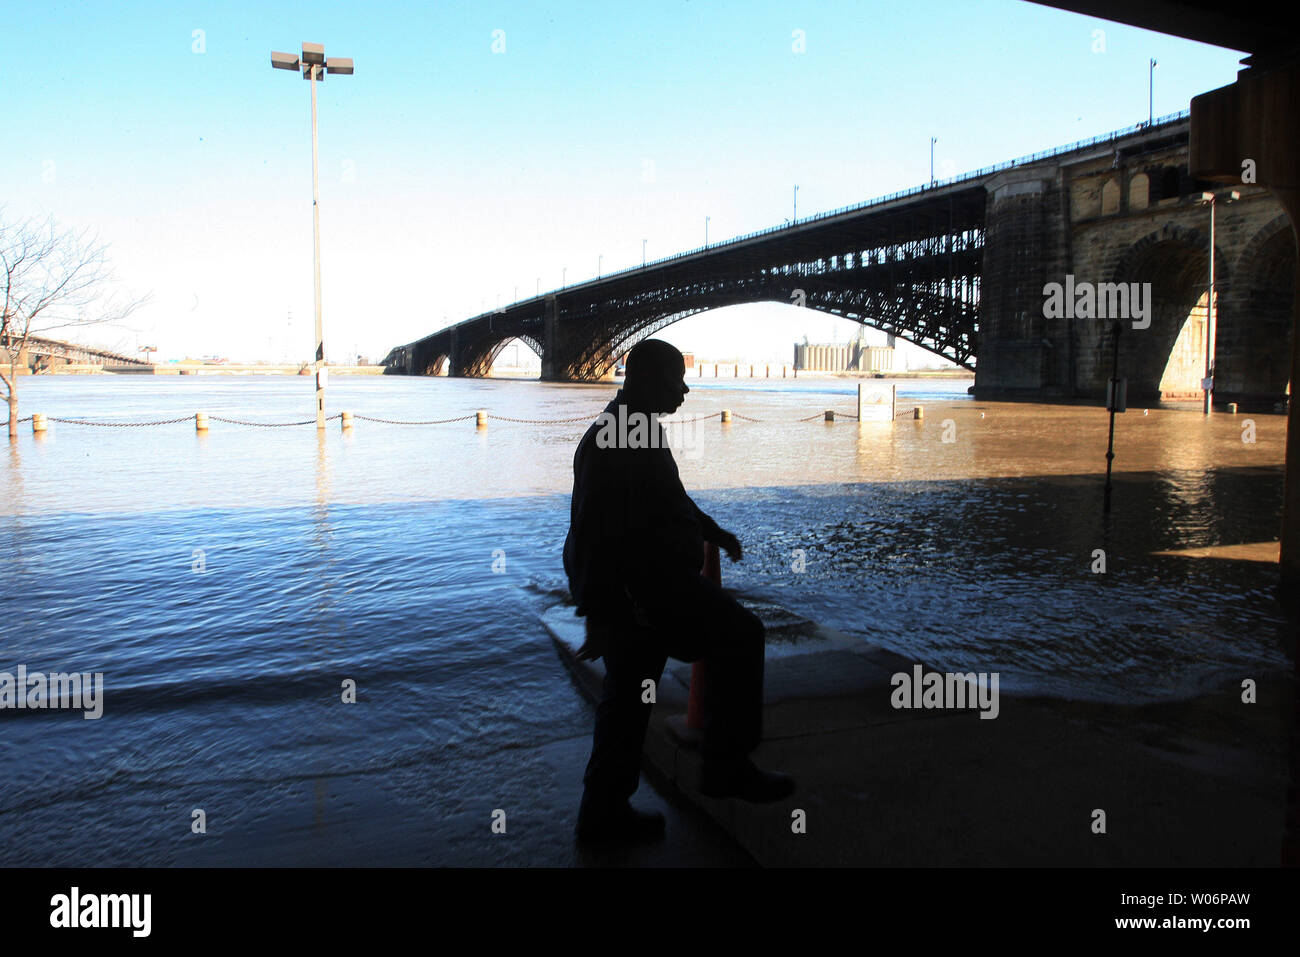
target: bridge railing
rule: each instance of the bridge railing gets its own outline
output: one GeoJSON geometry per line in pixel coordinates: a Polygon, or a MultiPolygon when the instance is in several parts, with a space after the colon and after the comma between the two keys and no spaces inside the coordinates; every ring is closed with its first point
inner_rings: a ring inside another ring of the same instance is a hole
{"type": "MultiPolygon", "coordinates": [[[[706,246],[699,247],[650,263],[643,267],[635,267],[621,272],[631,273],[709,250],[788,229],[895,201],[899,199],[985,177],[995,172],[1037,162],[1050,157],[1064,154],[1189,118],[1190,111],[1184,110],[1160,117],[1149,123],[1142,123],[1020,157],[945,179],[898,191],[858,203],[848,205],[793,221],[787,224],[769,227],[706,246]]],[[[610,273],[611,277],[621,273],[610,273]]]]}

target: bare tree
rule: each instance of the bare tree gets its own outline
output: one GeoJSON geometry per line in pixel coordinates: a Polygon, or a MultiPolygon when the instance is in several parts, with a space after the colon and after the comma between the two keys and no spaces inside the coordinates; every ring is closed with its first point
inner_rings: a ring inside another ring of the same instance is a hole
{"type": "Polygon", "coordinates": [[[17,436],[17,372],[19,359],[26,351],[31,336],[62,328],[120,322],[147,302],[148,298],[123,295],[110,290],[115,281],[107,257],[107,247],[86,231],[61,230],[52,219],[7,223],[0,217],[0,346],[7,354],[0,354],[0,381],[5,386],[8,409],[8,433],[11,440],[17,436]]]}

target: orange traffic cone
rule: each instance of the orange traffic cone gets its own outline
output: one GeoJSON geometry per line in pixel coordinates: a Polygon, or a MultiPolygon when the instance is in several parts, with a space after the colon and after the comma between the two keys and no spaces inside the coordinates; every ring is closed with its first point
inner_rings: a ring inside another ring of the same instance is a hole
{"type": "MultiPolygon", "coordinates": [[[[703,700],[707,689],[708,677],[707,661],[700,660],[693,663],[686,722],[686,728],[699,731],[703,729],[703,700]]],[[[701,575],[716,584],[721,586],[719,547],[715,544],[706,542],[701,575]]]]}

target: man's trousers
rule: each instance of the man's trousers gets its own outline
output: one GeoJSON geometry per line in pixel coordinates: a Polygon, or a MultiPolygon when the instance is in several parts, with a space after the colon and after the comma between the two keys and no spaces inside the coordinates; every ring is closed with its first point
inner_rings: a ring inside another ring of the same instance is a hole
{"type": "Polygon", "coordinates": [[[652,705],[645,681],[652,681],[656,694],[668,656],[688,663],[703,659],[708,663],[708,680],[703,701],[703,754],[706,761],[725,761],[744,757],[758,745],[762,736],[762,701],[764,658],[764,627],[760,619],[712,582],[697,574],[632,594],[649,626],[636,624],[630,616],[590,617],[588,627],[608,630],[604,645],[605,674],[602,699],[597,707],[592,753],[583,779],[588,793],[598,800],[623,801],[638,787],[641,758],[652,705]]]}

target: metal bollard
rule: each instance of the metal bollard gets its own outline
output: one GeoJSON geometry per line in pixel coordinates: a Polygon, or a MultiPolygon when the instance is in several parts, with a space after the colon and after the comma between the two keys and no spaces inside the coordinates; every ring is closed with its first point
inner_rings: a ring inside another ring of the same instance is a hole
{"type": "Polygon", "coordinates": [[[826,422],[835,422],[835,415],[834,410],[826,410],[824,418],[826,422]]]}
{"type": "Polygon", "coordinates": [[[32,417],[32,428],[33,434],[42,433],[47,432],[47,426],[45,414],[35,413],[32,417]]]}
{"type": "Polygon", "coordinates": [[[1227,410],[1229,414],[1237,414],[1238,410],[1238,404],[1234,402],[1227,404],[1227,410]]]}
{"type": "Polygon", "coordinates": [[[341,429],[347,430],[353,427],[353,413],[349,411],[343,411],[341,414],[341,429]]]}
{"type": "Polygon", "coordinates": [[[721,413],[721,423],[730,423],[732,418],[731,410],[727,409],[723,409],[721,413]]]}
{"type": "Polygon", "coordinates": [[[923,419],[924,415],[922,406],[915,406],[914,411],[913,418],[917,420],[923,419]]]}
{"type": "Polygon", "coordinates": [[[195,414],[195,420],[196,432],[204,432],[208,431],[208,418],[206,413],[199,412],[195,414]]]}
{"type": "Polygon", "coordinates": [[[476,428],[482,429],[487,427],[488,413],[484,410],[478,410],[476,413],[476,428]]]}

